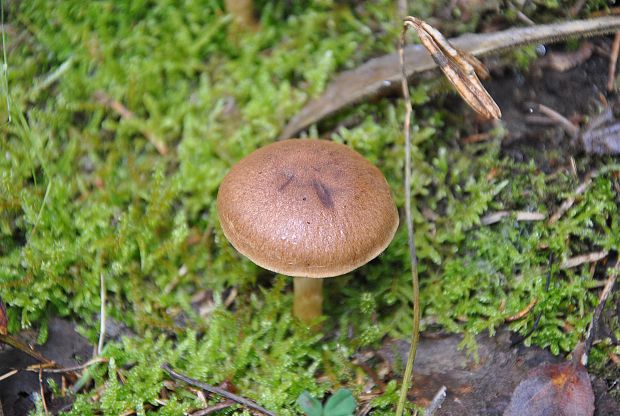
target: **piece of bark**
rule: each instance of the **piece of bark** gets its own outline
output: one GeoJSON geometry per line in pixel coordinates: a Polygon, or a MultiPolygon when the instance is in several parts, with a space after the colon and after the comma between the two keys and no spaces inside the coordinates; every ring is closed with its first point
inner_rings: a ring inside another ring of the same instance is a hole
{"type": "MultiPolygon", "coordinates": [[[[324,118],[365,99],[380,97],[397,91],[400,86],[400,71],[398,53],[394,52],[371,60],[352,70],[346,71],[336,76],[326,89],[322,96],[308,103],[296,116],[291,119],[278,138],[280,140],[291,138],[297,133],[324,118]]],[[[562,23],[509,29],[504,31],[484,34],[468,34],[448,40],[457,48],[476,56],[481,56],[533,43],[542,42],[548,43],[574,37],[613,32],[620,28],[620,16],[607,16],[595,19],[570,21],[562,23]]],[[[408,78],[427,72],[436,68],[434,61],[421,45],[410,45],[405,50],[406,73],[408,78]]]]}

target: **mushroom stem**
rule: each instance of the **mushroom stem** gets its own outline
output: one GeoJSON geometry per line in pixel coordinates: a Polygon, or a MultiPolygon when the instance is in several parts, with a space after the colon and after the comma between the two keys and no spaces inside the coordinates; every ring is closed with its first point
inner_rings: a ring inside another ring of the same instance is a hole
{"type": "Polygon", "coordinates": [[[308,322],[318,318],[322,313],[322,307],[323,295],[322,293],[323,279],[317,278],[295,277],[294,280],[294,303],[293,310],[294,316],[303,321],[308,322]]]}

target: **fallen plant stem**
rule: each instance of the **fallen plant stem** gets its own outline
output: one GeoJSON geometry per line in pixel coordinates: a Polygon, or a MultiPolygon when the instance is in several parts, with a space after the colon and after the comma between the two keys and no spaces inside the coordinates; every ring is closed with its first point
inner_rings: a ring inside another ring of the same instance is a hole
{"type": "Polygon", "coordinates": [[[100,363],[108,362],[109,360],[103,357],[97,357],[90,360],[83,364],[75,366],[70,367],[58,368],[45,368],[38,364],[27,367],[25,371],[42,371],[45,373],[70,373],[78,371],[83,370],[95,364],[100,363]]]}
{"type": "Polygon", "coordinates": [[[252,401],[217,387],[199,381],[174,371],[166,362],[160,367],[173,378],[180,380],[195,387],[199,388],[213,394],[216,394],[225,398],[233,401],[248,408],[262,413],[269,416],[276,416],[274,412],[269,411],[252,401]]]}
{"type": "MultiPolygon", "coordinates": [[[[300,131],[349,106],[362,101],[375,99],[397,91],[400,86],[401,71],[398,65],[397,52],[372,59],[358,67],[336,75],[320,97],[309,102],[290,120],[277,139],[281,140],[293,137],[300,131]]],[[[474,56],[483,56],[531,44],[547,44],[575,38],[589,37],[606,33],[614,33],[620,29],[620,16],[606,16],[593,19],[575,20],[545,25],[539,25],[528,27],[518,27],[492,33],[468,33],[456,38],[450,39],[450,43],[460,50],[465,51],[474,56]]],[[[407,65],[407,76],[411,79],[414,75],[426,73],[436,68],[435,62],[421,45],[409,45],[404,52],[407,65]]]]}
{"type": "MultiPolygon", "coordinates": [[[[115,100],[102,91],[96,91],[93,97],[101,104],[111,109],[119,115],[122,119],[127,120],[136,119],[135,114],[121,103],[115,100]]],[[[159,139],[152,131],[143,126],[138,126],[139,130],[146,138],[157,150],[161,155],[165,155],[168,153],[168,149],[164,142],[159,139]]]]}
{"type": "Polygon", "coordinates": [[[482,225],[490,225],[499,222],[504,218],[514,215],[517,221],[540,221],[545,219],[546,215],[542,213],[538,212],[516,211],[499,211],[484,216],[480,219],[482,225]]]}
{"type": "Polygon", "coordinates": [[[584,193],[588,189],[592,182],[593,177],[597,176],[598,172],[595,170],[588,173],[585,178],[583,182],[578,186],[573,195],[563,202],[556,212],[549,218],[548,224],[551,225],[558,221],[572,206],[576,199],[576,197],[584,193]]]}
{"type": "Polygon", "coordinates": [[[399,48],[399,53],[401,72],[401,83],[403,96],[406,110],[404,123],[405,145],[405,210],[408,239],[408,244],[410,255],[413,295],[413,324],[410,348],[401,387],[399,399],[396,412],[396,416],[401,416],[403,412],[407,394],[409,382],[412,378],[413,366],[415,359],[419,339],[420,317],[419,291],[418,267],[415,243],[415,238],[411,206],[411,141],[410,126],[412,111],[412,107],[407,80],[404,56],[405,37],[408,26],[406,22],[401,33],[399,48]]]}
{"type": "Polygon", "coordinates": [[[615,80],[615,76],[617,64],[618,57],[620,50],[620,32],[616,32],[612,46],[608,70],[608,74],[607,91],[611,92],[614,90],[615,80]]]}
{"type": "Polygon", "coordinates": [[[446,396],[446,390],[447,390],[446,386],[442,386],[435,395],[432,400],[428,407],[425,409],[424,416],[433,416],[435,412],[439,409],[445,400],[446,396]]]}
{"type": "Polygon", "coordinates": [[[2,375],[0,375],[0,381],[2,381],[8,378],[9,378],[19,372],[18,371],[17,369],[16,369],[14,369],[2,375]]]}
{"type": "Polygon", "coordinates": [[[470,107],[480,115],[488,119],[496,119],[502,116],[500,109],[482,85],[476,74],[483,76],[488,76],[488,71],[474,56],[456,49],[450,44],[440,32],[422,20],[412,16],[405,17],[398,50],[400,66],[401,87],[406,109],[404,124],[405,146],[405,210],[411,266],[413,294],[413,324],[410,349],[404,373],[396,412],[396,416],[401,416],[404,410],[409,383],[412,377],[413,368],[419,339],[420,321],[420,311],[418,265],[415,243],[415,238],[411,206],[411,136],[410,129],[412,108],[407,79],[407,71],[405,65],[405,36],[409,28],[414,29],[423,45],[447,78],[470,107]]]}
{"type": "Polygon", "coordinates": [[[40,369],[38,373],[38,378],[40,389],[41,401],[43,406],[44,412],[46,416],[50,414],[49,413],[47,405],[45,398],[45,393],[42,378],[42,370],[40,369]]]}
{"type": "Polygon", "coordinates": [[[52,365],[56,365],[54,361],[48,359],[28,345],[14,337],[10,335],[6,335],[0,334],[0,343],[6,344],[27,354],[33,358],[41,362],[52,365]]]}
{"type": "MultiPolygon", "coordinates": [[[[538,314],[532,327],[526,334],[520,337],[511,343],[510,348],[511,348],[519,344],[525,340],[534,333],[538,326],[542,317],[543,311],[542,313],[542,309],[538,314]]],[[[548,292],[550,286],[552,271],[552,266],[554,259],[554,254],[550,252],[548,260],[548,272],[546,277],[545,288],[544,292],[548,292]]]]}
{"type": "Polygon", "coordinates": [[[514,315],[505,318],[505,322],[509,322],[507,323],[513,322],[519,320],[523,318],[529,314],[529,313],[537,303],[537,298],[533,298],[527,306],[523,309],[514,315]]]}
{"type": "Polygon", "coordinates": [[[99,336],[96,353],[99,357],[102,353],[105,337],[106,315],[105,309],[106,295],[105,281],[104,274],[100,271],[100,331],[99,336]]]}
{"type": "Polygon", "coordinates": [[[553,109],[545,105],[537,103],[532,103],[531,106],[547,117],[555,123],[559,125],[571,138],[576,138],[579,134],[579,128],[572,123],[565,117],[561,114],[553,109]]]}
{"type": "Polygon", "coordinates": [[[573,268],[586,263],[592,263],[600,260],[608,256],[608,251],[603,251],[593,252],[585,254],[572,257],[563,262],[560,267],[562,269],[566,269],[573,268]]]}
{"type": "Polygon", "coordinates": [[[199,410],[195,412],[190,414],[190,416],[204,416],[229,407],[235,404],[235,402],[231,400],[225,400],[225,401],[218,403],[201,410],[199,410]]]}
{"type": "Polygon", "coordinates": [[[62,77],[72,66],[75,58],[71,56],[57,68],[49,74],[41,81],[35,85],[33,89],[30,93],[30,100],[35,101],[38,97],[40,93],[44,90],[48,88],[62,77]]]}
{"type": "Polygon", "coordinates": [[[610,273],[605,285],[599,297],[599,302],[593,314],[592,319],[587,332],[582,360],[582,364],[586,365],[588,358],[596,333],[596,327],[607,300],[612,290],[617,278],[618,274],[620,271],[620,262],[616,261],[614,267],[610,269],[610,273]]]}
{"type": "Polygon", "coordinates": [[[540,69],[549,69],[556,72],[565,72],[587,61],[592,55],[595,49],[594,43],[589,42],[583,42],[577,51],[569,52],[551,52],[544,57],[537,61],[536,60],[535,66],[540,69]]]}
{"type": "MultiPolygon", "coordinates": [[[[10,124],[12,120],[11,117],[11,104],[9,88],[8,79],[8,66],[7,49],[5,31],[6,26],[4,20],[4,1],[0,1],[0,23],[2,27],[1,39],[2,43],[3,57],[3,62],[2,69],[3,79],[2,86],[4,91],[6,103],[7,119],[6,124],[10,124]]],[[[2,412],[1,403],[0,405],[0,416],[2,412]]]]}

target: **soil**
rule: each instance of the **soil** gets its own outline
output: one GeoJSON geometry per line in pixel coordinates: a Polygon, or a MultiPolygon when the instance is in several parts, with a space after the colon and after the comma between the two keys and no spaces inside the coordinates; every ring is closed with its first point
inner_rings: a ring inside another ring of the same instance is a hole
{"type": "MultiPolygon", "coordinates": [[[[544,363],[558,363],[564,361],[563,357],[553,356],[549,351],[536,347],[526,347],[521,344],[511,347],[514,335],[505,329],[491,337],[486,334],[477,336],[478,352],[478,360],[458,349],[463,337],[456,335],[429,338],[421,337],[414,368],[414,386],[409,393],[409,398],[421,406],[427,406],[442,386],[447,388],[446,398],[442,406],[434,415],[438,416],[458,415],[463,416],[483,415],[488,416],[498,416],[503,414],[517,385],[527,377],[529,371],[544,363]]],[[[595,396],[595,415],[603,416],[620,414],[620,404],[609,394],[607,383],[603,380],[590,375],[595,396]]],[[[390,341],[379,351],[379,355],[393,367],[395,360],[406,361],[410,343],[402,341],[390,341]]]]}
{"type": "MultiPolygon", "coordinates": [[[[93,346],[83,337],[75,331],[75,326],[72,322],[56,318],[49,320],[47,342],[41,346],[35,345],[35,349],[45,357],[54,361],[61,367],[71,367],[85,362],[91,358],[93,351],[93,346]]],[[[19,371],[18,373],[0,382],[0,401],[5,416],[18,416],[27,415],[34,407],[34,394],[40,394],[39,372],[19,371]]],[[[24,369],[33,364],[37,364],[36,360],[19,351],[0,345],[0,375],[4,375],[13,369],[24,369]]],[[[61,375],[57,374],[43,374],[44,386],[46,393],[46,401],[50,414],[56,414],[65,406],[72,402],[67,398],[52,397],[50,390],[45,382],[46,378],[53,378],[58,386],[62,385],[61,375]]],[[[18,336],[33,345],[36,334],[31,331],[25,331],[18,336]]]]}
{"type": "MultiPolygon", "coordinates": [[[[583,156],[583,150],[578,141],[571,139],[559,125],[543,125],[528,121],[528,115],[536,114],[535,104],[542,104],[554,110],[570,120],[582,121],[588,117],[596,117],[602,110],[603,104],[601,100],[606,98],[609,105],[614,106],[618,103],[617,96],[608,96],[606,88],[609,59],[596,54],[575,68],[562,72],[548,69],[538,69],[535,62],[532,70],[526,74],[504,67],[501,74],[495,74],[485,85],[502,110],[502,123],[508,135],[503,139],[503,150],[505,154],[518,161],[535,160],[538,167],[547,172],[551,172],[559,167],[567,164],[570,156],[583,156]]],[[[561,54],[561,47],[553,49],[561,54]]]]}

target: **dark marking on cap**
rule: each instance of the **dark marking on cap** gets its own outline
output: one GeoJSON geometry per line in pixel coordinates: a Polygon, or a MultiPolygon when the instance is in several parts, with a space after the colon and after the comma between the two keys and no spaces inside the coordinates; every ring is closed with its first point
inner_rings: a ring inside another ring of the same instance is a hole
{"type": "Polygon", "coordinates": [[[319,180],[314,180],[312,184],[315,191],[321,202],[325,207],[329,208],[333,208],[334,204],[330,189],[326,186],[319,180]]]}
{"type": "Polygon", "coordinates": [[[295,176],[294,174],[286,173],[285,174],[286,180],[278,189],[278,191],[282,191],[291,183],[295,176]]]}

